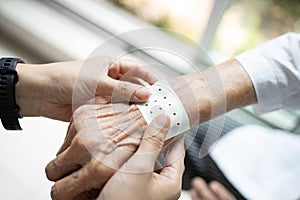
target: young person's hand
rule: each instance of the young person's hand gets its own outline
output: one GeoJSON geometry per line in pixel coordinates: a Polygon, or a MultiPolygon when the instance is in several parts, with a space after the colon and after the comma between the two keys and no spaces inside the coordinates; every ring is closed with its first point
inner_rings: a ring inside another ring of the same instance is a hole
{"type": "Polygon", "coordinates": [[[17,67],[19,81],[16,86],[16,99],[17,103],[20,107],[20,112],[21,116],[42,116],[58,120],[69,121],[75,107],[87,103],[86,101],[91,101],[94,103],[104,103],[113,101],[142,102],[146,101],[150,95],[150,91],[146,88],[137,84],[136,79],[139,78],[151,84],[153,84],[157,79],[139,63],[126,60],[119,60],[113,61],[106,57],[96,57],[87,60],[36,65],[26,64],[18,64],[17,67]]]}
{"type": "Polygon", "coordinates": [[[170,118],[164,114],[157,116],[147,128],[143,137],[141,144],[136,152],[108,181],[102,190],[97,200],[124,200],[122,199],[139,200],[141,199],[146,200],[174,200],[180,198],[181,182],[184,169],[184,150],[183,137],[177,138],[177,141],[170,146],[166,155],[167,166],[166,166],[158,172],[154,172],[155,163],[160,152],[163,147],[166,134],[170,125],[170,118]]]}

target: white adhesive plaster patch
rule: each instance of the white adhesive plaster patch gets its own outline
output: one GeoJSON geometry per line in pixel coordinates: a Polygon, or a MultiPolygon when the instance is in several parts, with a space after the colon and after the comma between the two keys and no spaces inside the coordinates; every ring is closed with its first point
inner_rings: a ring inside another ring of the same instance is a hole
{"type": "Polygon", "coordinates": [[[166,140],[173,137],[178,135],[190,129],[189,119],[187,114],[180,100],[169,84],[166,80],[162,80],[157,82],[153,85],[148,88],[151,89],[151,95],[149,99],[146,103],[137,105],[148,125],[149,125],[154,118],[158,115],[162,113],[169,115],[171,119],[171,123],[170,128],[166,137],[166,140]]]}

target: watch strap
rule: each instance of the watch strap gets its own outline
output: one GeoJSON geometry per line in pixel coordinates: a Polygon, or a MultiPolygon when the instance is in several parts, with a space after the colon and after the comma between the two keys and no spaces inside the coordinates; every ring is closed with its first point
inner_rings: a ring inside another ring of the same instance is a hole
{"type": "Polygon", "coordinates": [[[5,129],[10,130],[22,130],[21,126],[20,126],[18,118],[20,117],[19,114],[19,107],[16,103],[15,92],[15,85],[18,81],[18,76],[16,70],[16,65],[19,63],[24,63],[21,59],[15,58],[1,58],[0,61],[0,115],[1,121],[5,129]]]}

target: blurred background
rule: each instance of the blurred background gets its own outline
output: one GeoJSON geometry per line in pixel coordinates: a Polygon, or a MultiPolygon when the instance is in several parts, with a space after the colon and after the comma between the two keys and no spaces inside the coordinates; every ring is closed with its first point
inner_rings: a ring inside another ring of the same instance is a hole
{"type": "MultiPolygon", "coordinates": [[[[139,40],[150,40],[170,43],[174,47],[181,50],[186,57],[198,63],[199,69],[212,64],[202,56],[203,49],[194,46],[192,40],[207,50],[214,63],[219,63],[261,43],[287,32],[300,32],[300,0],[253,0],[249,1],[245,0],[76,0],[0,0],[0,57],[10,56],[23,58],[27,63],[42,63],[58,61],[85,59],[102,43],[112,36],[135,29],[149,27],[157,27],[170,29],[187,36],[190,40],[162,30],[158,31],[155,37],[146,34],[135,40],[120,37],[111,44],[113,49],[125,50],[131,47],[138,46],[139,40]]],[[[49,195],[51,183],[45,179],[44,167],[55,155],[64,138],[68,124],[42,118],[28,118],[21,120],[24,131],[11,133],[1,128],[0,141],[0,163],[0,199],[50,199],[49,195]]],[[[295,133],[300,133],[300,111],[290,112],[283,110],[258,116],[253,112],[251,106],[228,113],[228,116],[243,124],[258,124],[288,131],[295,133]]],[[[138,59],[163,63],[179,73],[189,73],[190,69],[174,61],[172,57],[161,56],[140,50],[132,56],[138,59]]]]}
{"type": "Polygon", "coordinates": [[[187,0],[183,2],[182,0],[167,0],[163,1],[157,0],[108,0],[116,5],[125,9],[155,26],[175,30],[189,37],[195,41],[202,41],[206,48],[227,56],[233,56],[265,41],[290,31],[299,32],[300,28],[300,2],[297,0],[289,0],[285,1],[275,0],[266,0],[262,1],[256,0],[252,1],[242,0],[227,0],[222,1],[214,0],[187,0]],[[216,24],[214,32],[212,36],[212,40],[206,43],[208,28],[211,28],[213,22],[216,24]]]}

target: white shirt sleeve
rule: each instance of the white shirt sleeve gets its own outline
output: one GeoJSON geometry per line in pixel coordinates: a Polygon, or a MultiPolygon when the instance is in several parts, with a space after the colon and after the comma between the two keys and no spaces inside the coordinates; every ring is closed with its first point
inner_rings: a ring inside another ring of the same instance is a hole
{"type": "Polygon", "coordinates": [[[247,51],[235,57],[241,64],[247,72],[253,83],[256,92],[258,103],[258,112],[266,112],[281,109],[300,109],[300,34],[292,33],[287,33],[255,48],[247,51]]]}

